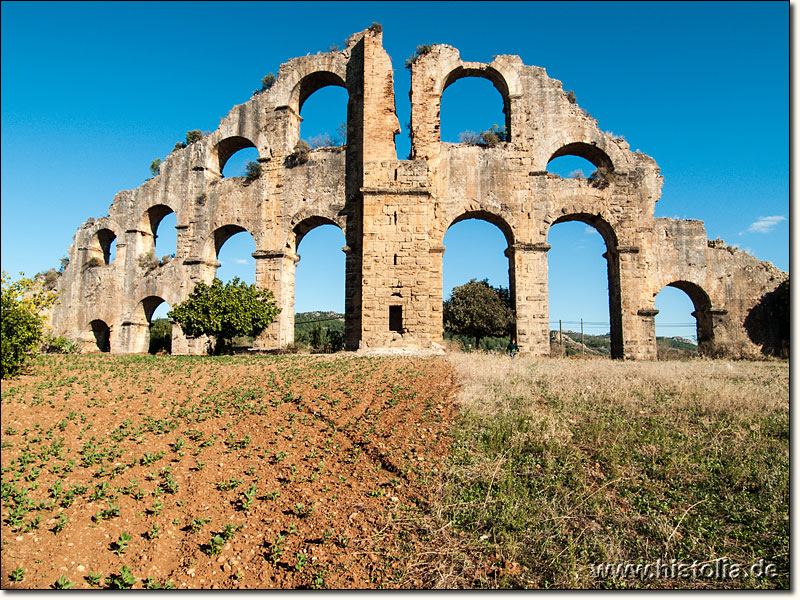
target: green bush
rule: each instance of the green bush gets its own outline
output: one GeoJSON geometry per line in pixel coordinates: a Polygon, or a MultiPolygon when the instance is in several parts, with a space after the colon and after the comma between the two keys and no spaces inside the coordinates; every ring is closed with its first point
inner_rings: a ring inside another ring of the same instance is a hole
{"type": "Polygon", "coordinates": [[[95,267],[102,266],[105,264],[103,260],[98,257],[93,257],[88,260],[86,264],[87,268],[91,268],[95,267]]]}
{"type": "Polygon", "coordinates": [[[433,49],[433,45],[427,44],[418,46],[414,54],[411,58],[406,60],[405,67],[410,69],[420,56],[430,53],[433,49]]]}
{"type": "Polygon", "coordinates": [[[40,348],[40,352],[51,354],[75,354],[79,353],[79,349],[78,344],[74,341],[61,336],[53,337],[48,335],[44,339],[40,348]]]}
{"type": "Polygon", "coordinates": [[[8,273],[2,272],[2,300],[0,309],[2,314],[2,366],[0,372],[0,378],[13,377],[19,373],[27,360],[36,354],[42,340],[44,328],[44,320],[41,313],[52,306],[57,296],[54,292],[43,289],[42,284],[24,277],[13,283],[8,273]]]}

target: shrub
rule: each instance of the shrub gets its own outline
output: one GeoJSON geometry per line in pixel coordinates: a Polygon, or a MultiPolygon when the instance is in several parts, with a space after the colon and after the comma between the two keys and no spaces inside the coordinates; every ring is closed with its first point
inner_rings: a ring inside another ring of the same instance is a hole
{"type": "Polygon", "coordinates": [[[570,104],[576,104],[577,101],[576,98],[574,91],[570,90],[566,92],[567,100],[568,100],[570,104]]]}
{"type": "Polygon", "coordinates": [[[62,336],[53,337],[48,335],[43,341],[40,348],[40,353],[57,354],[77,354],[79,350],[77,343],[62,336]]]}
{"type": "Polygon", "coordinates": [[[604,189],[614,182],[614,175],[609,169],[604,166],[600,166],[590,175],[589,181],[592,186],[600,189],[604,189]]]}
{"type": "Polygon", "coordinates": [[[382,25],[379,23],[375,22],[374,21],[368,29],[372,32],[377,34],[382,33],[382,25]]]}
{"type": "Polygon", "coordinates": [[[61,272],[53,268],[46,271],[38,273],[34,276],[34,280],[40,283],[46,290],[54,290],[60,277],[61,272]]]}
{"type": "Polygon", "coordinates": [[[150,167],[150,171],[153,176],[156,176],[160,174],[160,166],[162,162],[161,158],[157,158],[151,163],[150,167]]]}
{"type": "Polygon", "coordinates": [[[500,139],[494,132],[490,131],[486,131],[481,134],[481,139],[486,147],[492,148],[497,146],[500,140],[500,139]]]}
{"type": "Polygon", "coordinates": [[[261,81],[262,85],[260,89],[254,91],[254,95],[256,95],[269,90],[274,85],[276,81],[276,77],[273,73],[269,73],[269,74],[263,77],[261,81]]]}
{"type": "Polygon", "coordinates": [[[158,259],[157,259],[152,251],[151,251],[139,257],[137,262],[138,262],[139,267],[145,269],[145,274],[149,273],[161,265],[158,259]]]}
{"type": "Polygon", "coordinates": [[[425,44],[418,46],[414,54],[411,58],[406,60],[405,67],[410,69],[417,60],[421,56],[428,54],[433,50],[433,45],[425,44]]]}
{"type": "Polygon", "coordinates": [[[0,369],[0,378],[13,377],[19,373],[27,360],[36,354],[41,342],[44,328],[44,320],[41,313],[52,306],[57,296],[54,292],[43,289],[41,285],[35,281],[24,277],[13,283],[7,273],[2,272],[2,301],[0,309],[2,316],[2,365],[0,369]]]}
{"type": "Polygon", "coordinates": [[[297,143],[292,154],[288,155],[286,159],[286,166],[290,168],[304,164],[308,161],[310,149],[309,144],[302,140],[297,142],[297,143]]]}
{"type": "Polygon", "coordinates": [[[177,142],[174,147],[173,150],[173,152],[177,150],[182,149],[187,147],[186,143],[182,142],[177,142]]]}
{"type": "Polygon", "coordinates": [[[246,164],[245,169],[245,173],[247,181],[253,181],[259,178],[261,174],[261,164],[255,161],[251,161],[246,164]]]}
{"type": "Polygon", "coordinates": [[[86,264],[87,268],[91,268],[95,267],[102,266],[105,264],[103,260],[98,257],[91,257],[87,262],[86,264]]]}
{"type": "Polygon", "coordinates": [[[468,130],[460,133],[458,137],[459,143],[472,145],[476,145],[480,143],[481,139],[481,134],[477,132],[468,130]]]}
{"type": "Polygon", "coordinates": [[[199,130],[191,130],[186,133],[185,138],[185,143],[187,146],[199,141],[203,138],[203,133],[199,130]]]}

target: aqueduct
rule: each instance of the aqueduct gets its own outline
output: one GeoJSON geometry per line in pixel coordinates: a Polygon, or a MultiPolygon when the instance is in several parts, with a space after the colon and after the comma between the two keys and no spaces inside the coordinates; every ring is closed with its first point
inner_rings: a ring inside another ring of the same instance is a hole
{"type": "MultiPolygon", "coordinates": [[[[607,133],[542,68],[524,65],[518,56],[498,56],[490,63],[464,62],[455,48],[437,44],[415,58],[411,67],[411,154],[408,160],[397,159],[394,138],[401,131],[396,117],[392,66],[377,26],[352,36],[344,50],[293,59],[281,66],[274,86],[229,111],[217,130],[185,148],[173,151],[163,162],[159,174],[136,189],[117,193],[106,217],[82,224],[69,251],[69,265],[60,280],[61,302],[52,315],[54,333],[83,341],[85,349],[127,353],[147,351],[149,318],[160,301],[173,305],[185,299],[198,281],[210,282],[216,274],[218,250],[232,234],[246,230],[255,240],[256,285],[271,290],[283,312],[255,342],[259,349],[281,348],[294,340],[294,282],[298,243],[313,227],[334,223],[345,233],[345,342],[350,349],[384,347],[430,349],[442,340],[442,262],[444,234],[453,223],[475,217],[499,226],[508,243],[509,278],[520,351],[549,355],[547,250],[550,226],[574,219],[595,227],[606,241],[613,356],[635,359],[656,358],[654,296],[667,285],[684,290],[694,302],[701,351],[718,354],[752,354],[761,350],[745,329],[745,320],[764,295],[773,291],[789,275],[741,251],[708,239],[701,221],[653,218],[663,182],[655,161],[607,133]],[[493,147],[440,142],[439,115],[442,94],[449,85],[463,77],[487,78],[502,95],[508,138],[493,147]],[[300,110],[309,96],[325,86],[342,86],[347,92],[347,145],[310,151],[307,162],[291,160],[300,135],[300,110]],[[177,247],[174,259],[156,266],[141,259],[153,251],[157,224],[173,211],[177,217],[177,247]],[[595,179],[565,179],[547,172],[548,162],[561,155],[580,155],[606,175],[595,179]],[[221,176],[226,162],[237,150],[256,148],[262,173],[256,180],[221,176]],[[116,258],[110,261],[110,245],[116,240],[116,258]]],[[[173,353],[204,353],[205,342],[185,337],[173,326],[173,353]]]]}

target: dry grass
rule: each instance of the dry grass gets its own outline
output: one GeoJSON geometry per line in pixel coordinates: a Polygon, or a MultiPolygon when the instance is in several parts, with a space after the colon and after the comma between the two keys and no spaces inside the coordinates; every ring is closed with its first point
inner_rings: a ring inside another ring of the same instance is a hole
{"type": "Polygon", "coordinates": [[[426,584],[435,587],[547,587],[570,588],[615,587],[788,587],[788,362],[697,361],[640,363],[601,360],[529,359],[477,354],[450,354],[461,388],[458,401],[462,416],[456,432],[452,461],[438,495],[442,501],[431,510],[427,533],[441,537],[441,552],[427,572],[426,584]],[[600,562],[644,562],[673,559],[707,561],[725,557],[747,566],[761,558],[776,564],[781,575],[775,579],[721,580],[684,579],[606,580],[595,578],[589,565],[600,562]]]}

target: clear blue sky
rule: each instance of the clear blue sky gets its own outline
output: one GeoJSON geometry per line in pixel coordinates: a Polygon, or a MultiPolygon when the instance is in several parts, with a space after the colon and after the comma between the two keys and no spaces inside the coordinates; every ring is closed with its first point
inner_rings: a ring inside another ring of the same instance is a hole
{"type": "MultiPolygon", "coordinates": [[[[402,65],[420,43],[445,43],[459,48],[464,60],[491,61],[496,54],[518,54],[526,64],[540,66],[576,93],[578,104],[599,120],[599,128],[625,136],[631,146],[656,158],[666,182],[655,215],[702,219],[710,238],[720,237],[787,271],[789,264],[789,6],[786,2],[459,3],[323,2],[49,3],[2,2],[2,102],[2,269],[30,274],[58,265],[75,231],[88,216],[103,216],[117,191],[138,187],[148,176],[152,159],[165,156],[189,129],[214,130],[233,105],[247,101],[263,76],[293,57],[326,50],[374,22],[383,24],[384,44],[394,63],[397,112],[404,131],[397,139],[399,158],[408,154],[409,72],[402,65]]],[[[598,233],[577,222],[554,226],[550,236],[551,319],[608,321],[604,248],[598,233]]],[[[300,245],[296,310],[343,310],[344,236],[332,226],[315,229],[300,245]]],[[[496,227],[469,220],[452,227],[446,237],[444,292],[474,277],[506,286],[508,282],[505,242],[496,227]]],[[[499,94],[484,80],[461,80],[446,90],[442,111],[443,140],[456,142],[459,131],[485,129],[502,120],[499,94]]],[[[310,98],[303,110],[303,138],[330,131],[344,120],[345,92],[327,87],[310,98]]],[[[253,281],[252,239],[241,233],[222,247],[220,276],[239,274],[253,281]]],[[[682,292],[668,290],[658,295],[659,323],[690,323],[691,304],[682,292]]],[[[166,221],[159,229],[158,254],[174,252],[173,224],[166,221]]],[[[661,329],[660,334],[689,334],[692,329],[661,329]]],[[[581,165],[552,166],[567,175],[581,165]]]]}

